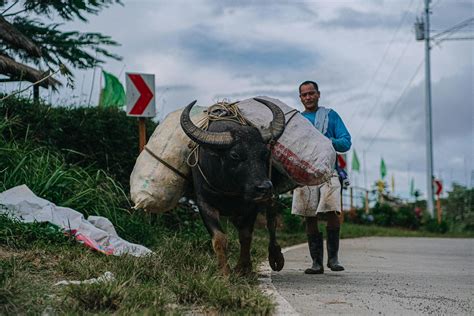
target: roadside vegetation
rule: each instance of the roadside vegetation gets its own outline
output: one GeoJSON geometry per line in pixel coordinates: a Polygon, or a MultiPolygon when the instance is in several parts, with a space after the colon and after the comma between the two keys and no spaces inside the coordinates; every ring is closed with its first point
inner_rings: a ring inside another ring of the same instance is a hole
{"type": "MultiPolygon", "coordinates": [[[[155,215],[131,210],[128,194],[128,177],[137,155],[136,121],[115,109],[85,108],[56,108],[19,99],[11,99],[0,105],[0,192],[25,183],[35,194],[62,206],[68,206],[84,214],[105,216],[113,222],[119,235],[125,239],[148,247],[154,251],[152,255],[140,258],[128,256],[120,257],[106,256],[82,246],[54,226],[40,223],[24,224],[0,214],[0,314],[113,314],[179,314],[194,313],[217,314],[271,314],[274,307],[272,300],[260,291],[256,274],[245,277],[232,276],[225,278],[219,275],[209,236],[198,214],[188,205],[182,205],[167,214],[155,215]],[[75,285],[53,285],[60,280],[83,280],[97,277],[108,271],[112,272],[116,279],[107,283],[75,285]]],[[[430,229],[428,220],[420,217],[418,226],[412,226],[412,210],[402,211],[379,206],[380,210],[370,210],[374,218],[370,221],[357,210],[357,217],[347,218],[342,228],[342,238],[368,236],[429,236],[474,237],[470,221],[473,211],[467,208],[463,214],[446,211],[446,230],[430,229]],[[463,216],[462,226],[456,224],[457,216],[463,216]],[[396,218],[398,228],[391,228],[396,218]]],[[[282,197],[278,239],[283,248],[306,240],[302,221],[289,213],[289,199],[282,197]]],[[[263,216],[257,222],[252,251],[254,269],[266,259],[268,239],[263,216]]],[[[472,190],[457,188],[455,199],[445,202],[455,209],[472,201],[472,190]]],[[[231,267],[237,263],[238,239],[232,225],[225,225],[230,237],[231,267]]],[[[155,124],[148,121],[148,129],[150,134],[155,124]]]]}

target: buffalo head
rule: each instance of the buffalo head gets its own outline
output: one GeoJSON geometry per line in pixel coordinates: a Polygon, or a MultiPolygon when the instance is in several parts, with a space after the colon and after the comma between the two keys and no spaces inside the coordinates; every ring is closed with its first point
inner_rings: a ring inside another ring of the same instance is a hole
{"type": "Polygon", "coordinates": [[[268,176],[268,166],[270,155],[268,142],[275,141],[280,137],[284,130],[285,119],[284,114],[279,107],[268,101],[260,99],[255,99],[268,107],[273,112],[273,119],[269,127],[260,131],[255,127],[224,119],[211,122],[207,131],[194,125],[189,116],[190,111],[196,101],[188,105],[183,111],[181,118],[181,125],[185,133],[202,148],[199,154],[199,171],[203,175],[204,185],[211,191],[232,195],[240,195],[247,201],[259,202],[268,199],[272,193],[272,184],[268,176]]]}

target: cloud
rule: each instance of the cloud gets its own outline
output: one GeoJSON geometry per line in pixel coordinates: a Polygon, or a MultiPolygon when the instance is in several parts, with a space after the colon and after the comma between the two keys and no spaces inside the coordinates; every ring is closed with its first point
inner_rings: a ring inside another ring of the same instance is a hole
{"type": "MultiPolygon", "coordinates": [[[[474,68],[472,64],[462,72],[452,76],[446,77],[432,83],[432,108],[433,136],[438,142],[448,143],[457,138],[472,135],[473,131],[473,106],[474,102],[472,92],[474,68]]],[[[413,124],[414,122],[424,118],[425,114],[424,81],[411,88],[404,99],[403,103],[396,115],[400,122],[405,123],[402,128],[409,131],[414,135],[421,135],[425,133],[425,128],[424,124],[413,124]]]]}
{"type": "Polygon", "coordinates": [[[197,30],[193,29],[182,33],[179,40],[181,46],[198,63],[227,65],[228,67],[237,68],[240,73],[269,71],[277,67],[284,70],[286,68],[295,69],[299,69],[312,64],[316,56],[298,47],[288,46],[283,43],[276,46],[274,42],[263,39],[257,44],[250,46],[245,45],[241,47],[234,45],[229,45],[226,41],[213,36],[211,31],[206,28],[197,30]]]}
{"type": "Polygon", "coordinates": [[[388,13],[380,13],[380,9],[376,11],[370,11],[366,12],[347,7],[338,9],[335,17],[331,19],[320,22],[319,25],[326,28],[330,28],[361,29],[386,28],[390,29],[397,26],[400,20],[398,14],[388,13]]]}

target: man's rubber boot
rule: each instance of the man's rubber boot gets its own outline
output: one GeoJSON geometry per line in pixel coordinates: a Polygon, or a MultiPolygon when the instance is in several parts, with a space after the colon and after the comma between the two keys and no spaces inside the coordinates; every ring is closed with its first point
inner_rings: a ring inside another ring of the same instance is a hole
{"type": "Polygon", "coordinates": [[[307,274],[324,274],[323,259],[323,254],[324,250],[323,243],[323,238],[322,233],[318,233],[313,235],[308,235],[308,244],[310,253],[312,260],[312,267],[305,270],[304,273],[307,274]]]}
{"type": "Polygon", "coordinates": [[[338,261],[339,239],[339,235],[340,229],[338,228],[336,229],[327,229],[327,246],[328,258],[327,267],[331,269],[333,271],[343,271],[344,267],[340,265],[338,261]]]}

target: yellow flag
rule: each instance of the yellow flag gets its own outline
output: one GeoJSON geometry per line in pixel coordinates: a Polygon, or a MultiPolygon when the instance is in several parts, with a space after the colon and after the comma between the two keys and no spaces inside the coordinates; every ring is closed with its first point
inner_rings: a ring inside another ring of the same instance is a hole
{"type": "Polygon", "coordinates": [[[395,181],[394,176],[392,173],[391,181],[392,193],[396,192],[395,191],[395,181]]]}

